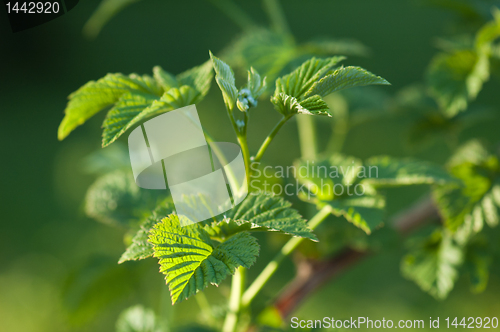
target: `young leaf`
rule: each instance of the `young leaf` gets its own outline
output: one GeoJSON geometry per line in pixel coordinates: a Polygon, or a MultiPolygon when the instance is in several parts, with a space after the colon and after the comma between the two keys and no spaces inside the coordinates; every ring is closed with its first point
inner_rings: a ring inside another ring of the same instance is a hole
{"type": "Polygon", "coordinates": [[[331,69],[339,62],[346,58],[345,57],[337,56],[335,57],[323,59],[312,58],[306,61],[291,73],[282,77],[277,79],[276,86],[275,96],[283,93],[299,100],[302,100],[308,90],[331,69]]]}
{"type": "Polygon", "coordinates": [[[339,217],[342,216],[348,221],[368,234],[371,234],[372,231],[382,226],[384,221],[385,198],[379,195],[375,196],[365,195],[329,200],[331,201],[321,201],[317,204],[319,209],[328,204],[332,207],[332,214],[339,217]]]}
{"type": "Polygon", "coordinates": [[[307,226],[306,222],[298,212],[298,211],[292,208],[290,203],[282,198],[265,193],[259,194],[251,194],[240,204],[226,213],[224,217],[227,220],[233,221],[243,229],[269,231],[276,231],[298,237],[303,237],[317,242],[316,237],[307,226]]]}
{"type": "Polygon", "coordinates": [[[451,188],[444,186],[437,187],[434,191],[434,197],[445,224],[451,231],[455,232],[456,239],[462,243],[466,243],[468,239],[471,235],[481,231],[485,222],[491,227],[495,227],[498,223],[499,218],[500,198],[500,178],[497,170],[493,180],[484,176],[484,172],[489,172],[494,171],[498,166],[498,160],[491,158],[489,163],[481,165],[474,165],[470,163],[465,163],[452,168],[452,173],[463,181],[464,186],[459,188],[451,188]]]}
{"type": "Polygon", "coordinates": [[[152,244],[148,242],[149,233],[152,228],[164,218],[174,212],[174,205],[169,201],[162,201],[153,212],[140,223],[140,228],[134,236],[130,245],[122,255],[118,262],[120,264],[126,261],[135,260],[141,260],[153,256],[154,252],[152,244]]]}
{"type": "Polygon", "coordinates": [[[450,54],[438,54],[432,61],[428,70],[427,79],[432,94],[441,108],[448,117],[453,117],[458,113],[466,109],[469,101],[476,98],[484,82],[489,79],[489,61],[486,55],[478,55],[475,51],[469,50],[460,50],[450,54]]]}
{"type": "Polygon", "coordinates": [[[191,68],[180,74],[176,76],[177,81],[179,86],[187,85],[194,89],[203,97],[208,94],[213,76],[212,65],[212,61],[209,60],[201,65],[191,68]]]}
{"type": "Polygon", "coordinates": [[[145,97],[137,95],[124,95],[115,106],[110,110],[105,119],[103,125],[103,135],[102,146],[105,147],[114,142],[129,129],[149,117],[196,103],[203,97],[200,93],[191,86],[184,85],[179,88],[173,87],[165,93],[160,99],[146,99],[145,97]]]}
{"type": "Polygon", "coordinates": [[[452,289],[458,277],[458,267],[462,264],[463,256],[462,249],[453,242],[451,235],[444,231],[439,231],[432,234],[432,236],[424,242],[415,247],[411,253],[404,257],[401,267],[402,274],[419,285],[421,289],[438,299],[444,299],[452,289]]]}
{"type": "Polygon", "coordinates": [[[121,313],[116,323],[116,332],[166,332],[167,330],[162,327],[153,310],[144,308],[141,304],[128,308],[121,313]]]}
{"type": "Polygon", "coordinates": [[[431,163],[409,159],[402,159],[392,158],[388,156],[379,156],[368,159],[365,163],[365,168],[376,175],[365,179],[362,181],[376,187],[389,186],[415,185],[422,184],[437,184],[441,185],[449,183],[459,185],[459,181],[439,166],[431,163]]]}
{"type": "Polygon", "coordinates": [[[166,275],[166,281],[169,287],[173,305],[195,294],[210,284],[218,285],[228,274],[232,274],[238,266],[250,267],[255,261],[259,251],[259,247],[255,238],[245,232],[233,235],[220,244],[216,244],[210,240],[209,235],[199,223],[181,227],[177,216],[173,214],[154,226],[150,233],[149,240],[153,245],[155,257],[159,258],[160,271],[166,275]]]}
{"type": "Polygon", "coordinates": [[[75,92],[69,96],[69,101],[65,110],[65,116],[58,129],[58,136],[59,140],[63,139],[78,126],[82,124],[91,117],[104,108],[114,104],[123,95],[128,92],[133,93],[138,93],[149,96],[152,98],[156,98],[160,96],[162,92],[161,87],[151,78],[147,76],[139,76],[134,74],[127,76],[120,74],[109,74],[97,81],[90,81],[75,92]]]}
{"type": "Polygon", "coordinates": [[[317,95],[310,97],[306,99],[299,103],[296,98],[282,93],[279,94],[274,96],[270,99],[274,105],[276,110],[283,115],[288,117],[296,114],[319,115],[326,115],[330,117],[332,116],[330,112],[327,104],[317,95]]]}
{"type": "Polygon", "coordinates": [[[353,87],[372,85],[376,84],[381,85],[391,85],[388,81],[365,70],[364,68],[350,66],[348,67],[342,67],[336,70],[332,73],[322,78],[318,81],[307,91],[306,96],[315,95],[319,95],[323,97],[340,90],[353,87]]]}
{"type": "Polygon", "coordinates": [[[174,87],[179,87],[178,84],[177,80],[173,75],[168,72],[164,70],[159,66],[155,66],[153,69],[153,75],[155,79],[158,83],[162,87],[164,91],[168,91],[170,89],[174,87]]]}
{"type": "Polygon", "coordinates": [[[260,96],[266,89],[266,77],[262,81],[260,76],[256,70],[252,66],[251,69],[248,73],[248,80],[246,86],[240,90],[238,94],[237,105],[242,112],[246,112],[250,107],[257,107],[257,100],[260,96]]]}
{"type": "Polygon", "coordinates": [[[216,81],[223,95],[224,101],[228,110],[232,111],[236,102],[237,98],[238,91],[235,85],[235,79],[234,74],[230,66],[215,56],[210,52],[210,55],[216,75],[216,81]]]}

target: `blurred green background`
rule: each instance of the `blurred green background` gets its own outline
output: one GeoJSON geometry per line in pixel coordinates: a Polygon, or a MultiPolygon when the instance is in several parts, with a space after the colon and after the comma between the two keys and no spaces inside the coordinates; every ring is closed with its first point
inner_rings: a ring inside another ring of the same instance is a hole
{"type": "MultiPolygon", "coordinates": [[[[85,218],[82,207],[85,191],[97,175],[86,172],[84,158],[100,148],[100,127],[105,113],[101,113],[62,142],[58,142],[56,136],[68,95],[89,80],[100,78],[109,72],[149,74],[153,66],[158,65],[171,72],[177,73],[208,60],[208,50],[218,53],[241,33],[240,29],[206,0],[174,1],[148,0],[133,4],[114,17],[94,41],[82,37],[81,29],[98,4],[98,0],[84,0],[64,16],[39,27],[13,34],[3,12],[0,19],[0,143],[1,212],[0,241],[0,331],[12,332],[65,331],[112,331],[119,312],[128,306],[139,303],[153,308],[175,325],[196,325],[196,301],[190,300],[171,308],[167,290],[155,259],[116,265],[124,248],[124,232],[85,218]]],[[[319,36],[355,38],[372,49],[369,57],[351,57],[344,63],[359,65],[389,80],[393,86],[359,91],[392,95],[405,86],[422,81],[427,64],[435,53],[434,39],[448,32],[455,15],[414,1],[396,0],[302,1],[288,0],[282,2],[293,33],[299,42],[319,36]]],[[[447,300],[438,302],[399,275],[399,263],[404,252],[399,250],[370,257],[310,297],[295,315],[302,319],[320,319],[325,316],[340,318],[367,316],[373,319],[423,319],[428,322],[429,317],[500,316],[500,268],[494,265],[488,289],[480,295],[471,295],[466,277],[462,277],[447,300]]],[[[440,163],[445,162],[452,151],[444,140],[421,148],[410,148],[405,138],[411,122],[409,115],[389,119],[382,117],[356,127],[347,136],[343,152],[363,158],[380,154],[399,156],[411,155],[440,163]]],[[[235,141],[218,89],[214,84],[208,97],[197,106],[202,124],[218,141],[235,141]]],[[[264,158],[267,164],[287,165],[300,155],[295,121],[291,121],[284,127],[264,158]]],[[[250,149],[255,152],[261,142],[279,118],[270,103],[262,102],[253,114],[249,129],[250,149]]],[[[403,209],[429,190],[423,186],[418,191],[396,190],[389,192],[388,209],[391,214],[403,209]]],[[[248,273],[251,280],[275,252],[280,238],[260,237],[261,256],[248,273]]],[[[460,135],[460,141],[479,134],[497,140],[500,121],[496,117],[486,123],[472,126],[460,135]]],[[[271,296],[294,276],[292,262],[287,262],[264,290],[264,295],[271,296]]],[[[481,93],[476,104],[498,105],[499,80],[493,78],[481,93]]],[[[259,23],[267,24],[259,1],[238,1],[259,23]]],[[[209,299],[220,306],[224,303],[220,293],[228,292],[228,279],[223,286],[208,288],[209,299]]],[[[320,143],[330,134],[332,123],[327,119],[318,121],[320,143]]],[[[294,205],[305,215],[309,215],[309,208],[294,200],[294,205]]]]}

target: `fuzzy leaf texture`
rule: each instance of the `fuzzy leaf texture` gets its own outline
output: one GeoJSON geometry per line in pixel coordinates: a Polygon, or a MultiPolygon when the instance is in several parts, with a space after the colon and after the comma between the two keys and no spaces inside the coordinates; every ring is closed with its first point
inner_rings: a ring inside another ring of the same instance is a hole
{"type": "Polygon", "coordinates": [[[445,232],[437,231],[422,243],[418,244],[411,253],[404,257],[401,267],[402,274],[407,278],[414,281],[423,290],[437,299],[444,299],[453,288],[458,276],[458,268],[462,264],[463,256],[462,250],[459,246],[455,244],[451,236],[445,232]]]}
{"type": "Polygon", "coordinates": [[[323,97],[340,90],[348,88],[371,85],[391,85],[388,81],[381,77],[373,74],[362,68],[350,66],[348,67],[342,67],[336,70],[332,73],[322,78],[318,81],[307,91],[306,96],[313,95],[319,95],[323,97]]]}
{"type": "Polygon", "coordinates": [[[149,117],[193,104],[195,104],[202,100],[209,90],[212,77],[212,71],[210,61],[206,63],[188,70],[180,74],[175,77],[158,66],[153,69],[155,79],[164,92],[160,98],[157,97],[153,98],[129,92],[123,95],[115,105],[108,113],[103,124],[103,139],[102,143],[103,147],[107,146],[123,135],[126,131],[149,117]]]}
{"type": "Polygon", "coordinates": [[[210,56],[212,60],[213,67],[216,74],[216,81],[223,95],[224,101],[228,110],[233,110],[235,104],[238,96],[238,91],[235,85],[235,79],[233,71],[230,66],[215,56],[210,52],[210,56]]]}
{"type": "Polygon", "coordinates": [[[208,234],[199,223],[181,227],[177,216],[173,214],[154,226],[150,233],[149,240],[153,245],[155,257],[159,258],[160,271],[166,275],[166,281],[169,287],[173,305],[195,294],[210,284],[218,285],[230,274],[234,273],[235,269],[240,266],[248,268],[254,263],[259,252],[259,245],[254,237],[245,232],[239,233],[230,237],[222,243],[217,244],[211,240],[208,234]]]}
{"type": "Polygon", "coordinates": [[[164,218],[173,213],[174,209],[174,205],[169,201],[162,201],[153,212],[140,223],[139,229],[134,237],[133,236],[132,242],[127,248],[120,258],[118,262],[120,264],[126,261],[135,260],[141,260],[153,256],[154,252],[152,243],[148,243],[149,233],[152,228],[164,218]]]}
{"type": "Polygon", "coordinates": [[[275,96],[282,93],[295,98],[300,101],[302,100],[308,90],[331,69],[339,62],[346,58],[338,56],[324,59],[319,59],[314,57],[306,61],[299,67],[289,74],[277,79],[276,84],[275,96]]]}
{"type": "Polygon", "coordinates": [[[90,81],[75,92],[69,96],[69,101],[65,110],[65,116],[58,129],[58,136],[59,140],[63,139],[78,126],[82,124],[91,117],[104,108],[112,105],[117,102],[122,95],[128,92],[134,93],[138,93],[155,98],[161,96],[162,90],[158,85],[151,77],[145,76],[142,77],[134,74],[127,76],[119,74],[109,74],[97,81],[90,81]]]}
{"type": "Polygon", "coordinates": [[[280,197],[265,193],[258,194],[250,194],[241,204],[225,213],[223,222],[213,225],[221,228],[222,233],[226,229],[226,236],[235,232],[243,230],[268,231],[278,232],[294,236],[307,238],[313,241],[317,241],[316,237],[308,227],[306,222],[298,212],[291,207],[291,203],[280,197]],[[239,228],[234,227],[227,232],[229,226],[224,224],[233,221],[239,228]]]}
{"type": "Polygon", "coordinates": [[[323,101],[321,97],[317,95],[310,97],[300,102],[294,97],[292,97],[283,93],[277,95],[272,97],[272,101],[274,105],[276,110],[280,113],[285,116],[291,116],[295,114],[320,115],[326,115],[330,117],[332,116],[329,109],[327,104],[323,101]]]}

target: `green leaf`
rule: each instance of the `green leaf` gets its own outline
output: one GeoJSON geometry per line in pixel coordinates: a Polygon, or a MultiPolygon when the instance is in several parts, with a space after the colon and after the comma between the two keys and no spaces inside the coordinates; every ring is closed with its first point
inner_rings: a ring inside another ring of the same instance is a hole
{"type": "Polygon", "coordinates": [[[151,77],[132,74],[128,76],[120,74],[109,74],[97,81],[90,81],[75,92],[69,96],[69,101],[65,110],[65,116],[59,127],[58,134],[59,141],[63,139],[78,126],[82,124],[91,117],[104,108],[112,105],[118,101],[121,96],[128,92],[151,96],[153,98],[158,97],[162,94],[162,89],[151,77]]]}
{"type": "Polygon", "coordinates": [[[173,213],[174,211],[174,205],[169,201],[162,201],[153,212],[140,223],[140,228],[132,239],[132,242],[120,258],[118,262],[120,264],[126,261],[135,260],[141,260],[153,256],[154,252],[152,244],[148,242],[149,234],[151,229],[164,218],[173,213]]]}
{"type": "Polygon", "coordinates": [[[238,91],[235,85],[235,79],[233,71],[227,64],[215,56],[210,52],[210,55],[216,75],[216,81],[223,95],[224,101],[228,110],[233,110],[235,104],[237,99],[238,91]]]}
{"type": "Polygon", "coordinates": [[[132,307],[128,308],[121,313],[116,323],[116,332],[164,332],[168,330],[162,327],[153,310],[145,308],[141,305],[137,305],[132,307]]]}
{"type": "Polygon", "coordinates": [[[173,75],[168,72],[164,70],[159,66],[155,66],[153,69],[153,75],[155,79],[158,83],[163,89],[164,91],[168,91],[170,89],[174,87],[179,87],[178,84],[177,80],[173,75]]]}
{"type": "Polygon", "coordinates": [[[335,197],[333,185],[351,186],[355,183],[359,182],[359,178],[363,176],[362,171],[363,168],[362,161],[357,158],[340,154],[334,154],[327,159],[323,159],[311,161],[307,160],[297,160],[294,165],[297,170],[294,175],[301,184],[305,184],[312,193],[320,199],[325,200],[331,200],[335,197]]]}
{"type": "Polygon", "coordinates": [[[299,67],[289,74],[277,79],[276,84],[275,96],[282,94],[288,95],[295,98],[300,101],[305,97],[308,90],[331,69],[339,62],[346,58],[345,57],[338,56],[324,59],[319,59],[314,57],[306,61],[299,67]]]}
{"type": "Polygon", "coordinates": [[[372,234],[372,231],[382,226],[384,221],[385,198],[379,195],[373,196],[368,195],[356,196],[355,196],[327,201],[320,201],[318,204],[318,209],[320,209],[326,205],[330,205],[333,209],[332,213],[338,217],[343,216],[348,221],[368,234],[372,234]]]}
{"type": "MultiPolygon", "coordinates": [[[[297,211],[291,207],[291,203],[280,197],[265,193],[258,194],[249,194],[243,202],[234,208],[225,213],[224,218],[226,220],[234,221],[239,226],[243,229],[262,231],[276,231],[298,237],[303,237],[317,242],[316,237],[307,226],[307,223],[297,211]]],[[[233,228],[232,232],[236,231],[233,228]]]]}
{"type": "Polygon", "coordinates": [[[262,80],[258,72],[252,67],[248,72],[248,80],[246,86],[240,90],[238,94],[237,105],[242,112],[246,112],[250,107],[257,107],[257,100],[260,96],[266,89],[266,77],[262,80]]]}
{"type": "Polygon", "coordinates": [[[265,76],[262,80],[258,72],[252,66],[248,72],[248,76],[247,89],[251,91],[252,96],[254,99],[258,99],[263,92],[265,91],[266,87],[266,78],[265,76]]]}
{"type": "Polygon", "coordinates": [[[289,117],[295,114],[320,115],[326,115],[330,117],[332,116],[330,112],[327,104],[322,100],[320,96],[316,95],[308,98],[302,101],[303,102],[298,102],[296,98],[282,93],[274,96],[270,99],[274,105],[276,110],[283,115],[289,117]]]}
{"type": "Polygon", "coordinates": [[[444,299],[452,289],[458,277],[458,267],[462,264],[463,256],[461,248],[454,243],[451,236],[447,232],[437,231],[429,238],[415,246],[410,254],[406,255],[402,261],[401,270],[403,275],[407,278],[414,281],[423,290],[438,299],[444,299]]]}
{"type": "Polygon", "coordinates": [[[414,185],[423,184],[438,184],[442,185],[452,183],[459,184],[459,182],[441,167],[428,162],[409,159],[399,159],[386,156],[379,156],[368,159],[365,163],[365,168],[371,173],[376,175],[368,178],[361,181],[377,187],[390,186],[414,185]]]}
{"type": "Polygon", "coordinates": [[[305,95],[307,96],[314,95],[319,95],[323,97],[340,90],[348,88],[371,85],[377,84],[380,85],[391,85],[388,81],[365,70],[364,68],[350,66],[348,67],[342,67],[336,70],[332,73],[322,78],[311,86],[305,95]]]}
{"type": "Polygon", "coordinates": [[[240,233],[230,237],[225,241],[219,244],[212,242],[208,234],[199,223],[181,227],[177,216],[172,214],[154,226],[148,240],[153,244],[155,257],[159,258],[160,271],[166,275],[166,281],[169,287],[173,305],[195,294],[210,284],[218,285],[228,274],[232,274],[238,266],[243,266],[249,268],[255,261],[259,251],[259,247],[255,238],[246,232],[240,233]]]}
{"type": "Polygon", "coordinates": [[[382,226],[384,219],[385,198],[377,194],[371,186],[359,184],[360,178],[366,175],[362,163],[359,159],[339,154],[334,154],[328,159],[312,161],[306,161],[302,160],[295,163],[296,176],[299,183],[305,185],[310,193],[305,193],[301,192],[300,198],[306,201],[316,201],[319,210],[326,205],[330,205],[333,209],[332,214],[343,217],[357,227],[369,234],[378,227],[382,226]]]}
{"type": "Polygon", "coordinates": [[[156,206],[157,199],[166,194],[166,192],[142,189],[137,186],[133,178],[132,173],[128,170],[118,170],[99,177],[88,189],[85,200],[85,212],[88,216],[101,222],[114,225],[129,226],[131,221],[141,217],[156,206]]]}
{"type": "Polygon", "coordinates": [[[441,108],[448,117],[452,117],[467,108],[468,102],[474,100],[477,96],[483,85],[489,78],[489,60],[487,54],[478,54],[472,50],[461,50],[448,54],[442,53],[437,55],[432,61],[429,67],[427,78],[431,93],[441,108]]]}
{"type": "Polygon", "coordinates": [[[498,225],[500,202],[500,160],[495,156],[489,154],[485,148],[476,141],[471,141],[461,148],[448,164],[452,174],[464,184],[460,187],[438,186],[433,190],[433,195],[441,215],[447,228],[455,233],[455,239],[464,245],[472,235],[481,231],[485,222],[491,227],[498,225]]]}
{"type": "Polygon", "coordinates": [[[125,94],[107,115],[103,124],[103,137],[102,146],[105,147],[114,142],[129,129],[149,117],[194,104],[200,100],[202,95],[191,86],[184,85],[179,88],[174,87],[164,93],[160,99],[147,99],[142,96],[125,94]]]}
{"type": "MultiPolygon", "coordinates": [[[[209,60],[201,65],[191,68],[180,74],[176,76],[177,81],[179,86],[187,85],[191,87],[197,91],[200,95],[200,97],[204,97],[208,94],[213,76],[212,65],[212,61],[209,60]]],[[[200,100],[195,101],[199,102],[200,100]]]]}

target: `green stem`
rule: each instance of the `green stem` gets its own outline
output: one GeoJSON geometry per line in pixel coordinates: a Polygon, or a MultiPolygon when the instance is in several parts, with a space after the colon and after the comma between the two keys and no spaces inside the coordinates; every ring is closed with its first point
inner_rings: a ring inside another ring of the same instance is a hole
{"type": "Polygon", "coordinates": [[[290,118],[290,116],[283,116],[279,123],[275,126],[271,132],[267,137],[261,146],[253,160],[255,162],[259,162],[270,144],[280,129],[290,118]]]}
{"type": "Polygon", "coordinates": [[[288,25],[284,14],[281,6],[278,0],[263,0],[263,7],[272,23],[274,30],[281,34],[291,35],[290,29],[288,25]]]}
{"type": "Polygon", "coordinates": [[[241,306],[241,299],[244,287],[245,281],[245,276],[246,272],[244,267],[239,267],[233,276],[230,296],[229,303],[228,312],[224,322],[222,332],[232,332],[236,331],[237,324],[238,322],[238,318],[241,306]]]}
{"type": "MultiPolygon", "coordinates": [[[[281,250],[274,258],[264,269],[244,293],[242,297],[241,305],[244,308],[248,306],[259,292],[261,291],[263,287],[275,273],[278,267],[285,257],[286,257],[296,249],[306,238],[293,237],[283,246],[281,250]]],[[[308,222],[308,226],[312,231],[325,220],[327,216],[331,213],[332,209],[330,205],[326,205],[308,222]]]]}
{"type": "Polygon", "coordinates": [[[203,316],[207,323],[211,325],[212,326],[214,326],[214,322],[210,305],[204,293],[202,292],[198,292],[195,297],[196,300],[201,310],[203,316]]]}
{"type": "Polygon", "coordinates": [[[230,0],[208,0],[216,7],[230,19],[243,30],[247,30],[251,28],[256,26],[256,25],[252,18],[241,8],[232,1],[230,0]]]}
{"type": "Polygon", "coordinates": [[[315,128],[313,116],[305,115],[301,115],[296,118],[298,127],[299,139],[302,159],[312,160],[316,158],[317,151],[316,128],[315,128]]]}

